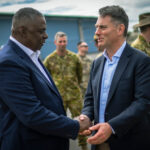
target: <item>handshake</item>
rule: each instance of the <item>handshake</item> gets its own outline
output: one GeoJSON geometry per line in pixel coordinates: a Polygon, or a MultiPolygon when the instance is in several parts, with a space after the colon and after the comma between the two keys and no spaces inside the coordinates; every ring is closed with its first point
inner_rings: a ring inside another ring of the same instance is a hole
{"type": "Polygon", "coordinates": [[[78,117],[76,119],[75,117],[76,121],[77,119],[80,125],[79,135],[83,135],[87,136],[91,135],[92,131],[97,131],[96,134],[88,138],[87,141],[90,144],[100,144],[106,141],[111,135],[113,133],[112,130],[111,126],[106,122],[102,123],[99,123],[93,126],[92,127],[92,123],[88,117],[88,116],[82,114],[78,117]]]}
{"type": "Polygon", "coordinates": [[[79,134],[82,135],[86,135],[87,136],[91,134],[93,132],[88,128],[92,126],[92,123],[89,118],[85,115],[81,114],[80,116],[75,118],[75,121],[76,119],[79,123],[80,127],[79,134]]]}

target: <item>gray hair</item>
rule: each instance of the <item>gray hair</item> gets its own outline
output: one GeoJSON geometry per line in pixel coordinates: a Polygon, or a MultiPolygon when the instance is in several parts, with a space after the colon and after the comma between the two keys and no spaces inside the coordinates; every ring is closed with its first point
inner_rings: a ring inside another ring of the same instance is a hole
{"type": "Polygon", "coordinates": [[[64,37],[64,35],[67,39],[67,37],[66,33],[60,31],[56,33],[54,39],[55,40],[57,40],[58,37],[64,37]]]}
{"type": "Polygon", "coordinates": [[[111,20],[114,21],[120,24],[124,24],[125,27],[124,36],[127,36],[128,27],[129,21],[128,17],[126,13],[122,7],[115,5],[111,5],[113,6],[107,6],[99,9],[99,15],[103,17],[108,16],[109,16],[113,19],[111,20]]]}
{"type": "Polygon", "coordinates": [[[26,8],[22,8],[17,11],[13,17],[12,22],[12,28],[10,29],[14,30],[18,29],[17,28],[21,26],[25,26],[28,25],[29,22],[34,21],[35,17],[40,16],[40,17],[44,17],[41,12],[40,12],[37,10],[30,7],[24,7],[26,8]]]}

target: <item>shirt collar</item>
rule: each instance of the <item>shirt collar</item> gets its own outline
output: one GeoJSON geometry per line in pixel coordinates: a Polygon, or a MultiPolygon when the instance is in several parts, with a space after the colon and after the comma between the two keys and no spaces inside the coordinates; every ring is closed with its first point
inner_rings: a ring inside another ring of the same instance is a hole
{"type": "Polygon", "coordinates": [[[18,41],[12,36],[10,36],[10,40],[12,41],[20,47],[28,56],[32,58],[33,57],[37,57],[38,58],[40,54],[40,51],[38,50],[35,52],[21,43],[18,41]]]}
{"type": "MultiPolygon", "coordinates": [[[[116,52],[113,56],[112,58],[115,57],[120,58],[124,49],[126,45],[126,41],[124,41],[124,42],[121,46],[116,52]]],[[[107,56],[106,48],[103,53],[104,57],[106,57],[106,59],[109,59],[108,54],[107,56]]]]}

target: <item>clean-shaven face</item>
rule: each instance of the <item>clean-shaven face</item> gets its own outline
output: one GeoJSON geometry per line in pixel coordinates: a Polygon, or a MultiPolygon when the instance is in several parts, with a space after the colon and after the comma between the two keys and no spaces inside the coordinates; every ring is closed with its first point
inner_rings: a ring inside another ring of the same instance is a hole
{"type": "Polygon", "coordinates": [[[103,17],[99,16],[96,23],[95,28],[96,26],[96,31],[95,33],[98,37],[98,46],[101,47],[107,48],[108,46],[112,46],[111,45],[114,40],[114,43],[117,37],[117,27],[113,21],[112,23],[112,20],[110,16],[107,16],[103,17]]]}
{"type": "Polygon", "coordinates": [[[57,37],[57,39],[55,41],[56,49],[60,51],[65,51],[66,50],[67,42],[67,37],[65,36],[61,37],[57,37]]]}
{"type": "Polygon", "coordinates": [[[29,24],[26,28],[26,38],[25,40],[26,46],[35,51],[38,50],[40,50],[43,45],[45,42],[45,41],[48,37],[48,35],[46,33],[46,22],[44,17],[37,16],[35,20],[34,21],[29,23],[29,24]]]}
{"type": "Polygon", "coordinates": [[[88,46],[86,42],[82,42],[78,47],[79,52],[83,55],[87,55],[86,54],[88,51],[88,46]]]}

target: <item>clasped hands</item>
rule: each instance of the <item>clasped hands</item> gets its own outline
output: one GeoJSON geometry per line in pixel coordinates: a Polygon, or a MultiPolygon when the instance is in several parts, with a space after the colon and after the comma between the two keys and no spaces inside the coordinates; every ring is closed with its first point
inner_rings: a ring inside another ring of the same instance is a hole
{"type": "Polygon", "coordinates": [[[83,135],[87,136],[91,135],[92,131],[97,131],[96,134],[88,138],[87,141],[90,144],[100,144],[104,142],[110,137],[112,133],[112,129],[110,125],[109,124],[105,122],[106,123],[99,123],[93,126],[92,127],[92,123],[88,117],[88,116],[82,114],[76,119],[79,121],[80,127],[79,135],[83,135]]]}

